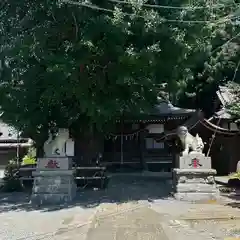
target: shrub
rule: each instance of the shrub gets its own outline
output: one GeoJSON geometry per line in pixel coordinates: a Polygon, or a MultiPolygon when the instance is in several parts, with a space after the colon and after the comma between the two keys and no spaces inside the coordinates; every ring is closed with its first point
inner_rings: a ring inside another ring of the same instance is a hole
{"type": "Polygon", "coordinates": [[[229,179],[239,179],[240,181],[240,172],[235,172],[237,173],[232,173],[229,175],[229,179]]]}
{"type": "Polygon", "coordinates": [[[17,174],[19,169],[19,165],[16,160],[17,159],[13,159],[12,161],[11,159],[5,169],[4,176],[4,184],[2,190],[8,192],[18,191],[22,190],[22,187],[19,179],[17,174]]]}
{"type": "Polygon", "coordinates": [[[229,175],[228,185],[229,187],[238,188],[240,187],[240,172],[235,172],[237,173],[233,173],[229,175]]]}
{"type": "Polygon", "coordinates": [[[21,177],[30,178],[28,179],[22,180],[21,183],[24,190],[28,190],[32,189],[33,184],[32,175],[32,174],[34,170],[30,170],[31,169],[26,170],[25,168],[32,168],[34,169],[36,166],[36,158],[30,155],[30,154],[26,154],[28,155],[25,155],[23,159],[22,158],[21,166],[19,170],[19,176],[21,180],[21,177]]]}
{"type": "Polygon", "coordinates": [[[25,155],[22,160],[21,166],[22,164],[22,166],[27,165],[35,165],[36,163],[36,159],[34,157],[27,155],[25,155]]]}

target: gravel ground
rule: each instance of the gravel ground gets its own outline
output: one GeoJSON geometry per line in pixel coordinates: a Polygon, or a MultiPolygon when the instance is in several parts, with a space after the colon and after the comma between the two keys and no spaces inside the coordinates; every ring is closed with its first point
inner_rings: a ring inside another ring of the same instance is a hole
{"type": "Polygon", "coordinates": [[[128,240],[137,239],[151,240],[158,239],[166,240],[170,239],[189,240],[195,237],[195,240],[222,239],[227,236],[237,236],[240,217],[240,209],[228,207],[216,204],[193,204],[181,202],[174,200],[169,197],[170,187],[167,182],[161,181],[121,177],[112,178],[109,187],[105,190],[92,191],[88,190],[80,190],[75,201],[71,205],[36,209],[29,204],[29,196],[23,193],[5,194],[0,194],[0,220],[1,224],[0,233],[0,240],[39,240],[43,239],[58,240],[93,240],[98,239],[99,234],[103,236],[106,240],[111,239],[128,240]],[[213,211],[215,217],[225,218],[225,222],[221,219],[221,224],[217,221],[206,220],[206,216],[213,216],[213,211]],[[226,220],[226,218],[230,218],[239,214],[239,220],[226,220]],[[228,231],[221,231],[220,228],[231,229],[228,231]]]}

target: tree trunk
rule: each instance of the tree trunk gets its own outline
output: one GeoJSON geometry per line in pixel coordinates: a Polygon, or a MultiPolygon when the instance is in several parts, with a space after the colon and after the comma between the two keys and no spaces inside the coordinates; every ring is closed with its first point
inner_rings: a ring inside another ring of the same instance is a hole
{"type": "Polygon", "coordinates": [[[97,156],[99,153],[103,153],[104,139],[104,135],[99,133],[90,133],[89,131],[89,133],[76,137],[75,142],[76,140],[76,146],[75,144],[76,152],[76,157],[78,165],[88,165],[95,164],[95,160],[97,156]]]}

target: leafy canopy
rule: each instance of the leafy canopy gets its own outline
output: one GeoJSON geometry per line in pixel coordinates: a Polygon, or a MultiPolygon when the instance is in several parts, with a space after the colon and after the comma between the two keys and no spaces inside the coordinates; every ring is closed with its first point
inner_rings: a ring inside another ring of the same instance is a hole
{"type": "MultiPolygon", "coordinates": [[[[159,84],[167,83],[165,91],[169,92],[172,101],[179,101],[179,97],[184,96],[186,92],[195,93],[199,90],[199,82],[196,89],[196,74],[205,73],[200,78],[209,83],[207,63],[211,62],[212,69],[216,58],[210,58],[212,47],[218,45],[213,43],[218,37],[222,29],[226,29],[228,25],[224,17],[232,10],[232,6],[211,10],[208,1],[199,1],[193,2],[193,6],[199,6],[203,8],[163,9],[148,8],[140,1],[131,1],[131,4],[119,4],[105,0],[89,3],[84,7],[81,2],[68,2],[41,0],[10,0],[2,4],[2,9],[0,14],[1,48],[0,54],[1,62],[1,68],[0,101],[4,120],[22,130],[27,134],[35,139],[39,139],[49,128],[54,126],[61,127],[72,126],[78,131],[86,131],[90,128],[104,130],[115,117],[125,113],[138,113],[142,109],[148,108],[155,103],[159,84]],[[108,9],[104,12],[96,8],[108,9]],[[198,20],[203,23],[190,22],[198,20]]],[[[189,1],[177,0],[171,3],[172,6],[189,6],[189,1]]],[[[169,1],[161,1],[161,5],[169,5],[169,1]]]]}

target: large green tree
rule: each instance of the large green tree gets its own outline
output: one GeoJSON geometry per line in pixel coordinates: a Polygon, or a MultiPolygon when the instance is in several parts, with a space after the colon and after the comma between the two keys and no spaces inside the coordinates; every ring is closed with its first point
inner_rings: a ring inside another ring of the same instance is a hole
{"type": "MultiPolygon", "coordinates": [[[[1,85],[1,106],[4,113],[3,118],[7,121],[22,129],[34,138],[39,134],[46,131],[49,127],[77,125],[79,129],[102,128],[115,117],[120,115],[123,111],[127,112],[138,111],[155,101],[153,74],[153,69],[160,50],[156,44],[155,39],[151,38],[150,26],[146,25],[138,15],[134,15],[129,21],[124,21],[121,10],[117,10],[113,13],[66,3],[61,3],[57,1],[37,0],[23,0],[19,1],[8,1],[3,7],[1,14],[1,26],[2,30],[1,47],[2,64],[1,85]],[[134,42],[137,35],[139,40],[134,42]]],[[[113,4],[104,7],[113,11],[113,4]]]]}
{"type": "Polygon", "coordinates": [[[193,63],[185,66],[189,66],[190,77],[186,78],[185,87],[181,89],[181,91],[178,102],[184,106],[203,109],[205,113],[212,115],[215,109],[213,107],[216,94],[219,85],[225,85],[227,82],[232,81],[239,82],[240,72],[240,20],[239,22],[240,17],[239,6],[234,1],[224,2],[227,6],[222,9],[215,9],[213,12],[215,19],[223,14],[231,19],[230,21],[219,21],[216,26],[212,29],[212,33],[204,39],[203,49],[196,48],[197,52],[187,59],[193,63]]]}
{"type": "MultiPolygon", "coordinates": [[[[129,4],[106,0],[89,2],[36,0],[10,0],[1,4],[0,20],[1,42],[1,69],[0,102],[3,113],[3,119],[19,128],[41,143],[46,136],[47,131],[50,127],[71,126],[81,132],[97,129],[105,129],[115,118],[123,113],[137,113],[155,103],[159,84],[167,82],[165,91],[169,93],[172,101],[177,102],[188,90],[195,89],[187,96],[198,93],[199,83],[196,91],[195,77],[199,71],[194,68],[204,65],[209,62],[209,54],[212,50],[213,42],[217,33],[228,26],[229,20],[227,16],[232,10],[232,4],[212,6],[212,1],[196,1],[189,5],[189,1],[182,0],[170,1],[161,1],[161,5],[169,5],[183,8],[164,8],[145,5],[145,1],[130,1],[129,4]]],[[[159,5],[155,0],[147,3],[159,5]]]]}

